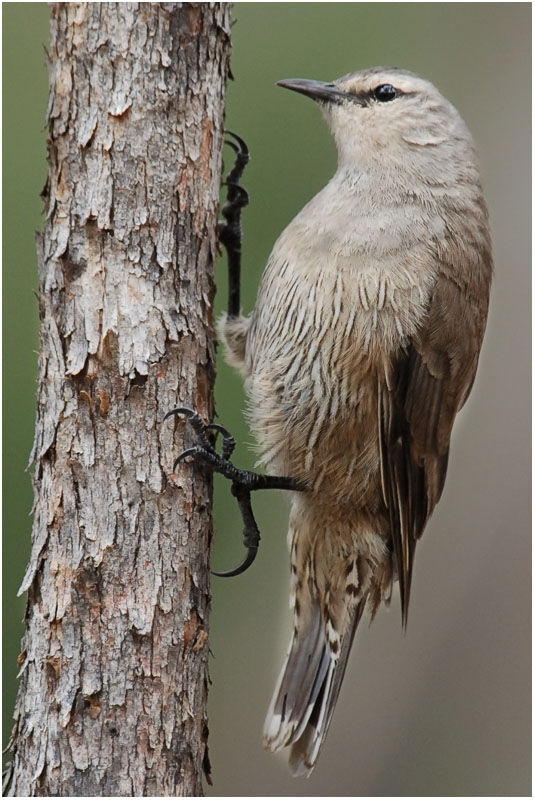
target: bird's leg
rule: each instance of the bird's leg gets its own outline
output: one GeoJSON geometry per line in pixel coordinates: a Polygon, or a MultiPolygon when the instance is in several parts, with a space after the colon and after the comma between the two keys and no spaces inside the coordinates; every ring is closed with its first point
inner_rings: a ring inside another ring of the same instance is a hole
{"type": "MultiPolygon", "coordinates": [[[[222,425],[205,423],[197,412],[181,406],[167,413],[164,420],[173,415],[185,415],[197,436],[197,444],[183,451],[175,460],[173,470],[183,458],[190,456],[206,465],[212,470],[221,474],[232,482],[231,490],[238,502],[244,526],[243,539],[247,554],[242,564],[229,572],[213,574],[225,577],[230,577],[244,572],[254,561],[259,545],[260,535],[253,512],[250,497],[251,491],[274,488],[298,491],[304,489],[293,479],[288,477],[264,475],[235,467],[229,460],[235,446],[234,438],[222,425]],[[217,453],[208,436],[209,431],[221,432],[223,441],[221,454],[217,453]]],[[[223,219],[218,225],[219,240],[227,252],[229,281],[228,317],[240,316],[240,284],[242,235],[241,220],[242,209],[249,203],[248,193],[239,183],[249,159],[248,147],[242,138],[228,130],[226,135],[233,137],[225,141],[236,153],[235,162],[224,183],[227,188],[227,200],[222,210],[223,219]]]]}
{"type": "Polygon", "coordinates": [[[232,481],[231,490],[238,502],[244,526],[243,533],[243,541],[247,551],[246,559],[236,568],[228,572],[214,574],[223,577],[230,577],[242,573],[253,563],[259,546],[260,534],[253,514],[250,495],[252,491],[263,489],[282,489],[296,491],[301,491],[305,488],[291,477],[265,475],[238,468],[231,463],[230,458],[235,446],[235,442],[232,436],[222,425],[205,423],[197,412],[187,407],[179,407],[168,412],[165,416],[164,420],[174,415],[182,415],[186,417],[197,436],[197,444],[183,451],[175,460],[172,470],[175,470],[180,461],[189,456],[205,464],[211,469],[232,481]],[[217,453],[208,436],[209,430],[223,435],[222,454],[217,453]]]}
{"type": "Polygon", "coordinates": [[[222,210],[223,219],[218,226],[219,240],[227,252],[228,266],[228,317],[238,317],[240,313],[240,284],[242,235],[241,218],[242,209],[248,204],[249,198],[246,190],[240,185],[240,181],[249,159],[248,147],[242,138],[227,130],[227,135],[233,138],[225,141],[236,153],[235,163],[224,182],[227,188],[227,201],[222,210]]]}

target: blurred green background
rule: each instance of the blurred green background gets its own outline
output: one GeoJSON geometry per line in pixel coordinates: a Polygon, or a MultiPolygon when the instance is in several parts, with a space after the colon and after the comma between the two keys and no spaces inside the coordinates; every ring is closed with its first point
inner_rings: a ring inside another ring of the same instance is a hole
{"type": "MultiPolygon", "coordinates": [[[[418,549],[408,633],[401,635],[396,594],[391,610],[381,610],[371,629],[362,624],[322,758],[310,780],[290,778],[283,758],[262,752],[261,726],[286,647],[288,563],[285,544],[287,505],[281,493],[255,496],[255,507],[263,536],[261,553],[251,571],[235,580],[214,579],[211,636],[210,752],[214,775],[213,795],[530,795],[530,465],[528,440],[530,403],[530,48],[531,8],[529,3],[235,3],[232,66],[235,80],[229,84],[227,126],[245,137],[254,155],[245,179],[252,203],[245,213],[244,309],[251,310],[260,275],[274,240],[288,221],[327,180],[335,168],[334,146],[314,103],[274,86],[283,77],[330,79],[376,63],[406,67],[433,81],[460,110],[478,143],[493,229],[496,273],[488,331],[474,391],[456,426],[445,494],[418,549]]],[[[32,440],[35,409],[37,329],[35,230],[44,224],[39,195],[46,178],[45,145],[47,6],[43,3],[3,4],[4,285],[3,303],[4,381],[4,742],[9,738],[24,601],[14,599],[29,554],[31,491],[26,467],[32,440]]],[[[220,362],[216,393],[218,415],[237,437],[236,464],[252,466],[251,437],[243,421],[244,397],[240,377],[220,362]]],[[[216,480],[214,568],[231,568],[242,555],[239,518],[226,486],[216,480]]],[[[224,308],[226,284],[224,263],[218,264],[218,310],[224,308]]]]}

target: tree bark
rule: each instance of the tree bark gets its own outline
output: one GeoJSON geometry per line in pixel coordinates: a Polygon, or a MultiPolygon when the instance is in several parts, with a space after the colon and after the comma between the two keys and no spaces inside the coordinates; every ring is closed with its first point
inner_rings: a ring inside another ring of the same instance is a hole
{"type": "Polygon", "coordinates": [[[230,45],[229,4],[63,3],[52,6],[50,57],[49,174],[45,192],[47,219],[44,235],[38,238],[41,332],[37,423],[33,455],[35,499],[31,560],[20,591],[28,590],[27,629],[20,657],[21,682],[15,713],[10,795],[139,796],[202,795],[202,768],[208,773],[206,703],[208,668],[209,555],[211,536],[211,478],[186,464],[169,480],[175,455],[191,441],[181,422],[161,422],[166,411],[179,404],[193,406],[209,421],[213,414],[214,344],[212,321],[213,283],[225,89],[230,45]]]}

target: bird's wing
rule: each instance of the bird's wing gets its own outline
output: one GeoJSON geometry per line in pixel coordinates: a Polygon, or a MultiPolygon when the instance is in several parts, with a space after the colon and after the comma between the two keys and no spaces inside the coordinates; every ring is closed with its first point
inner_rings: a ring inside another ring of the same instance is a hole
{"type": "Polygon", "coordinates": [[[451,431],[455,416],[469,394],[475,375],[488,306],[488,281],[478,281],[470,293],[466,286],[443,273],[438,278],[433,291],[426,316],[420,330],[379,377],[378,405],[381,472],[384,499],[389,511],[393,550],[400,587],[403,623],[407,621],[414,548],[434,507],[439,500],[445,480],[451,431]]]}

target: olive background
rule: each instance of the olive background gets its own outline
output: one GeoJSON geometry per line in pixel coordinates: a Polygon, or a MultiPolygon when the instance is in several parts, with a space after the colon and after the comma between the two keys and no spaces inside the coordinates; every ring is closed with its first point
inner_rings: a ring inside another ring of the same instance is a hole
{"type": "MultiPolygon", "coordinates": [[[[529,795],[530,791],[530,436],[530,48],[531,8],[529,3],[235,3],[232,66],[234,78],[228,85],[227,127],[246,138],[253,156],[244,180],[252,200],[245,213],[243,306],[251,310],[258,281],[273,242],[290,219],[331,176],[335,168],[334,145],[314,102],[275,86],[278,78],[303,77],[330,80],[353,70],[383,63],[408,68],[433,81],[461,111],[477,142],[491,218],[496,269],[488,327],[474,391],[456,423],[445,493],[417,550],[408,632],[402,634],[397,589],[390,609],[381,609],[372,627],[361,623],[333,722],[317,767],[310,780],[290,778],[283,756],[264,753],[260,740],[263,719],[286,648],[289,625],[287,598],[289,571],[285,540],[288,506],[282,492],[258,494],[253,499],[262,535],[261,553],[247,575],[230,580],[214,579],[211,624],[210,752],[214,784],[207,793],[222,796],[339,795],[529,795]]],[[[4,414],[3,418],[4,744],[9,737],[25,598],[15,599],[29,553],[31,492],[27,464],[34,427],[38,324],[34,230],[44,225],[40,192],[46,180],[45,120],[47,85],[44,48],[48,37],[48,6],[43,3],[3,4],[3,254],[4,414]]],[[[243,418],[244,400],[241,379],[219,358],[216,392],[218,418],[234,432],[238,443],[234,462],[247,468],[253,465],[252,439],[243,418]]],[[[231,568],[242,556],[240,520],[227,486],[216,478],[214,569],[231,568]]],[[[217,311],[224,309],[226,285],[225,264],[217,265],[217,311]]]]}

